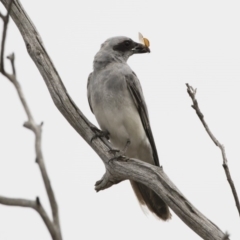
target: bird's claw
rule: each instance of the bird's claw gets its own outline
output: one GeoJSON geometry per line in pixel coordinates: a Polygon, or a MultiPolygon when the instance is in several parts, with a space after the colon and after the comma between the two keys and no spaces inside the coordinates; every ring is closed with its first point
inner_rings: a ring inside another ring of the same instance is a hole
{"type": "Polygon", "coordinates": [[[109,133],[106,131],[99,130],[98,128],[94,126],[95,127],[91,127],[92,131],[94,131],[95,135],[91,138],[91,143],[94,139],[98,138],[105,137],[109,140],[109,133]]]}
{"type": "Polygon", "coordinates": [[[128,161],[129,159],[129,158],[125,156],[125,154],[127,150],[130,143],[131,143],[130,140],[127,140],[127,142],[123,150],[122,151],[117,149],[111,149],[108,151],[114,153],[115,156],[113,158],[109,159],[108,163],[114,160],[128,161]],[[116,157],[117,152],[118,154],[116,157]]]}
{"type": "Polygon", "coordinates": [[[121,150],[115,149],[111,149],[107,151],[110,153],[113,153],[114,155],[114,157],[108,160],[108,164],[109,163],[114,160],[120,157],[121,156],[120,151],[121,150]]]}
{"type": "Polygon", "coordinates": [[[117,149],[111,149],[107,151],[110,153],[113,153],[115,156],[117,152],[118,153],[121,151],[117,149]]]}
{"type": "Polygon", "coordinates": [[[121,151],[118,152],[120,153],[116,156],[115,156],[112,158],[108,160],[108,163],[112,162],[114,160],[120,161],[124,161],[125,162],[129,160],[129,158],[121,154],[121,151]]]}

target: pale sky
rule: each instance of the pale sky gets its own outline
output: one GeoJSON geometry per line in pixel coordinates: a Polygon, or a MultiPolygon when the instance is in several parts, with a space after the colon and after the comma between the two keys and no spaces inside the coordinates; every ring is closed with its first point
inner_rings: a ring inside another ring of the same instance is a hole
{"type": "MultiPolygon", "coordinates": [[[[138,42],[138,31],[150,40],[151,53],[133,56],[129,60],[129,64],[140,79],[149,111],[151,124],[159,154],[160,161],[166,173],[189,201],[223,231],[229,231],[232,240],[240,239],[240,219],[222,165],[222,159],[220,151],[209,138],[191,106],[191,100],[186,91],[185,82],[198,89],[197,97],[201,109],[212,131],[225,146],[230,169],[237,190],[240,195],[240,106],[240,37],[239,28],[240,20],[240,1],[185,1],[158,1],[100,0],[76,1],[44,0],[40,1],[22,0],[23,5],[39,32],[46,48],[69,93],[83,113],[96,125],[96,119],[89,109],[86,93],[87,76],[92,70],[92,61],[102,42],[111,37],[121,35],[127,36],[138,42]]],[[[43,80],[34,64],[28,55],[20,34],[12,21],[9,27],[6,50],[6,55],[15,51],[17,73],[36,122],[44,121],[43,134],[43,151],[48,172],[58,201],[63,238],[72,240],[83,239],[139,239],[162,239],[166,240],[179,239],[194,240],[201,239],[174,214],[169,222],[158,221],[150,215],[145,216],[138,204],[128,181],[123,182],[99,193],[94,192],[94,183],[101,178],[105,171],[102,161],[68,123],[55,107],[43,80]]],[[[0,76],[0,107],[1,111],[0,126],[0,196],[34,199],[39,196],[44,207],[50,212],[46,195],[35,159],[33,134],[22,126],[26,116],[14,89],[7,79],[0,76]]],[[[32,210],[0,205],[0,239],[47,240],[51,238],[39,215],[32,210]]]]}

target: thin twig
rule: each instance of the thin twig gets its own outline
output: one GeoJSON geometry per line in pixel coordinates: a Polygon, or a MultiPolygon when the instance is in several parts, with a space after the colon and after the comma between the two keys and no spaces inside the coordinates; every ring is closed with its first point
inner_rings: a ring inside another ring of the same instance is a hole
{"type": "Polygon", "coordinates": [[[16,76],[15,61],[15,54],[13,53],[8,56],[7,57],[10,61],[11,63],[13,75],[16,76]]]}
{"type": "Polygon", "coordinates": [[[3,28],[2,37],[1,46],[0,63],[0,70],[2,73],[2,74],[6,76],[5,74],[4,63],[4,56],[5,46],[7,31],[9,19],[11,7],[13,2],[13,0],[11,0],[8,6],[7,10],[7,14],[4,16],[1,12],[0,17],[2,18],[3,22],[3,28]]]}
{"type": "Polygon", "coordinates": [[[48,175],[45,165],[41,146],[42,128],[43,123],[37,125],[32,115],[29,107],[27,103],[20,84],[17,79],[15,65],[15,57],[13,53],[7,57],[10,61],[12,69],[12,74],[7,73],[4,67],[4,50],[6,38],[7,29],[10,11],[13,0],[9,3],[8,11],[6,16],[0,15],[4,22],[2,39],[1,46],[1,52],[0,61],[1,59],[0,68],[0,72],[11,82],[12,82],[16,89],[19,97],[27,116],[28,120],[24,123],[24,127],[30,129],[35,135],[35,142],[36,162],[38,163],[48,197],[51,206],[53,222],[52,223],[46,212],[40,203],[39,197],[36,202],[22,199],[15,199],[0,197],[0,203],[7,205],[12,205],[26,207],[34,208],[41,216],[48,228],[52,235],[53,239],[62,240],[60,223],[57,203],[48,175]]]}
{"type": "Polygon", "coordinates": [[[225,150],[224,145],[219,142],[210,130],[207,124],[204,119],[204,116],[201,111],[199,107],[198,103],[196,99],[196,95],[197,89],[195,89],[187,83],[186,85],[187,87],[187,91],[193,103],[192,107],[196,112],[205,129],[210,137],[217,147],[219,147],[221,151],[223,160],[223,167],[225,171],[226,176],[232,191],[237,209],[240,216],[240,205],[238,195],[233,181],[231,177],[230,171],[228,165],[228,163],[225,150]]]}
{"type": "Polygon", "coordinates": [[[31,200],[15,198],[9,198],[1,196],[0,197],[0,204],[1,204],[9,206],[13,206],[22,207],[31,208],[38,212],[48,229],[52,237],[52,239],[58,239],[54,236],[56,235],[55,231],[54,226],[48,216],[46,212],[42,206],[38,197],[37,197],[35,201],[31,200]]]}

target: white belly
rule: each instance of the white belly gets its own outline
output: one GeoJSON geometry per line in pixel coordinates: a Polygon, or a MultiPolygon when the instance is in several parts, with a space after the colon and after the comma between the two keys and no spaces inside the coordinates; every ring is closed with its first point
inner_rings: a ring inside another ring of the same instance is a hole
{"type": "Polygon", "coordinates": [[[99,124],[102,130],[107,130],[110,135],[110,140],[116,149],[123,150],[128,140],[130,140],[130,144],[127,150],[126,154],[128,157],[137,158],[144,161],[154,164],[151,148],[140,118],[139,114],[133,102],[126,102],[121,104],[112,102],[113,103],[109,102],[104,104],[98,104],[98,106],[94,113],[99,124]]]}

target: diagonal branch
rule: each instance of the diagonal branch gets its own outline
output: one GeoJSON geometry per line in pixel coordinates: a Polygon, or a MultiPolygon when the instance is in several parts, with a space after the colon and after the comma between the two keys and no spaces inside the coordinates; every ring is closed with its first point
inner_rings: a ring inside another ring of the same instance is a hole
{"type": "Polygon", "coordinates": [[[29,107],[25,98],[20,84],[17,79],[15,65],[15,57],[13,53],[7,57],[10,61],[12,69],[12,74],[7,73],[4,67],[4,50],[8,23],[11,7],[14,1],[11,0],[8,6],[8,11],[6,16],[0,15],[3,20],[4,24],[3,29],[0,61],[1,59],[0,68],[0,72],[14,85],[27,116],[28,120],[24,124],[24,126],[34,132],[35,138],[35,143],[36,161],[38,164],[44,183],[45,187],[51,207],[53,220],[53,224],[49,219],[45,211],[40,203],[39,197],[37,198],[39,204],[37,209],[36,207],[36,203],[30,201],[18,199],[4,198],[2,196],[1,200],[5,203],[16,203],[18,206],[29,207],[33,208],[39,212],[48,228],[49,230],[49,225],[51,225],[51,234],[54,238],[52,239],[60,240],[62,239],[58,209],[57,201],[56,200],[51,184],[45,165],[42,150],[41,144],[42,134],[42,127],[43,123],[39,124],[36,124],[29,107]]]}
{"type": "Polygon", "coordinates": [[[195,89],[187,83],[186,85],[187,87],[187,91],[193,103],[192,107],[195,111],[203,125],[209,136],[215,144],[216,146],[220,148],[222,154],[223,162],[223,167],[228,181],[233,194],[233,195],[235,202],[239,214],[240,216],[240,205],[238,195],[233,181],[231,177],[230,171],[228,165],[228,163],[225,150],[224,145],[219,142],[213,134],[208,126],[200,109],[198,103],[196,99],[196,95],[197,89],[195,89]]]}
{"type": "MultiPolygon", "coordinates": [[[[98,138],[91,141],[95,134],[93,130],[94,125],[82,114],[67,92],[65,87],[62,82],[60,77],[43,45],[42,41],[35,27],[18,0],[15,0],[11,12],[11,16],[19,30],[25,42],[27,50],[29,54],[39,70],[45,82],[53,100],[56,106],[72,127],[77,131],[99,156],[105,165],[107,174],[97,183],[96,190],[100,190],[109,187],[113,184],[128,179],[136,181],[144,184],[156,192],[166,203],[180,218],[186,224],[202,238],[208,240],[222,240],[225,235],[220,229],[202,214],[188,201],[167,176],[160,167],[154,166],[135,159],[125,159],[122,162],[121,159],[110,161],[108,160],[114,157],[113,153],[109,152],[111,145],[106,138],[98,138]],[[110,184],[106,183],[110,180],[110,184]]],[[[6,8],[10,0],[0,0],[6,8]]]]}

